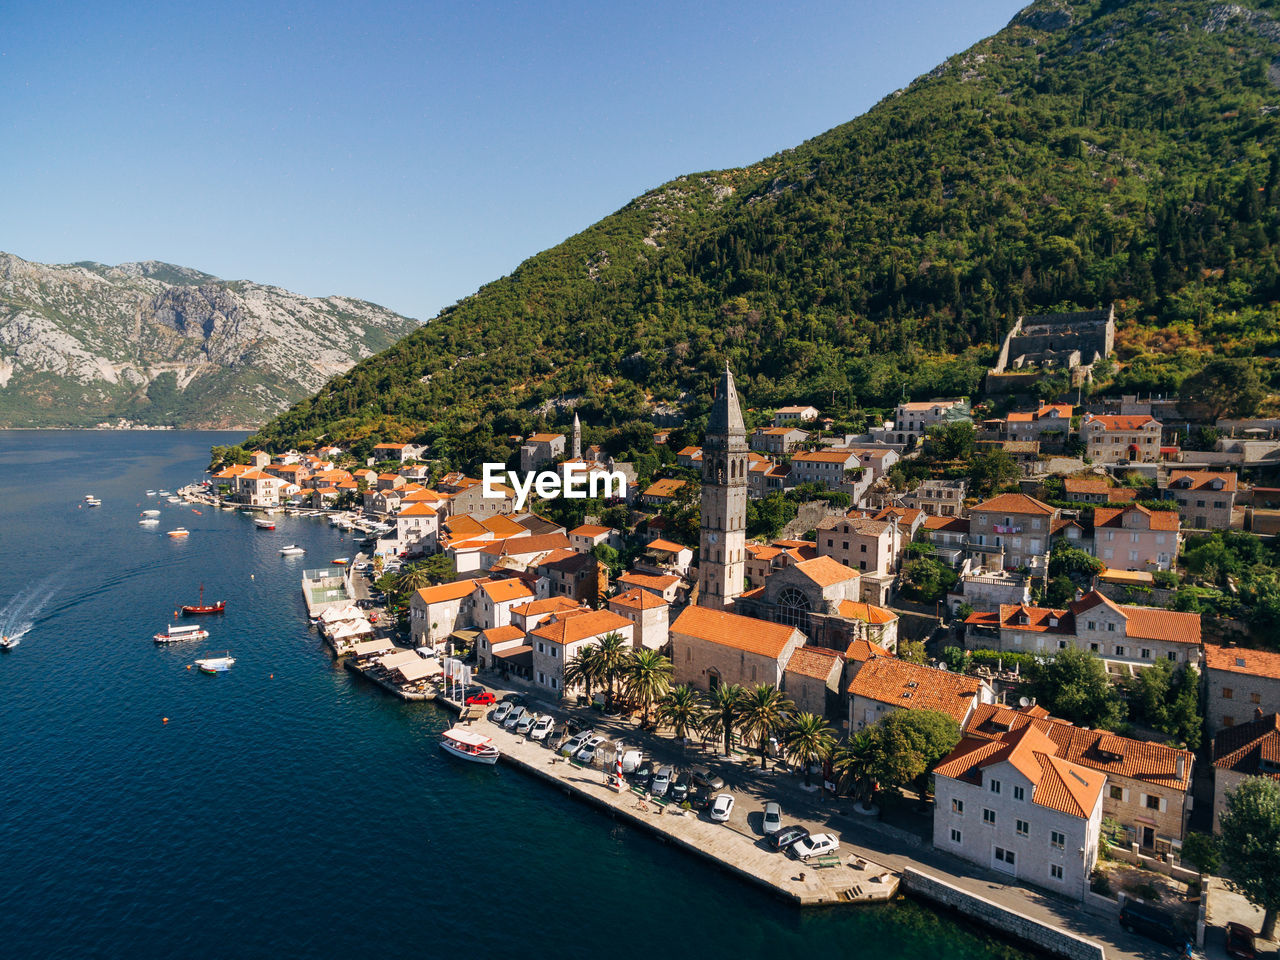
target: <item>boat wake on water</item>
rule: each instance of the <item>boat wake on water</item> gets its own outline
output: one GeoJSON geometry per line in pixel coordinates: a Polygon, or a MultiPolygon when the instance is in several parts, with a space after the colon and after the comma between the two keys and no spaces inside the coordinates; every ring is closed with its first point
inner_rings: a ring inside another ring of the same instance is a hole
{"type": "Polygon", "coordinates": [[[0,636],[14,645],[34,627],[37,619],[52,598],[57,587],[64,578],[66,574],[54,574],[23,590],[0,607],[0,636]]]}

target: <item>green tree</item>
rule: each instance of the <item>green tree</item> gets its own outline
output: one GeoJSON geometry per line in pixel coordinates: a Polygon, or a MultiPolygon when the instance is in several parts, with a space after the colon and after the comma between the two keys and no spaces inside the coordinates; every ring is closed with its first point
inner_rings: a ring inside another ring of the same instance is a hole
{"type": "Polygon", "coordinates": [[[623,566],[620,554],[616,549],[606,543],[598,543],[592,549],[593,556],[607,567],[611,578],[615,578],[623,572],[623,566]]]}
{"type": "Polygon", "coordinates": [[[960,739],[960,727],[953,718],[937,710],[894,710],[875,724],[871,729],[881,760],[877,770],[878,777],[882,782],[903,786],[914,782],[919,793],[924,793],[928,771],[954,748],[960,739]]]}
{"type": "Polygon", "coordinates": [[[426,563],[415,563],[403,569],[395,580],[395,593],[403,595],[407,595],[430,586],[435,582],[425,564],[426,563]]]}
{"type": "Polygon", "coordinates": [[[878,750],[876,739],[869,730],[862,730],[850,737],[835,750],[833,757],[833,768],[840,789],[849,792],[860,802],[869,801],[877,770],[878,750]]]}
{"type": "Polygon", "coordinates": [[[1218,838],[1214,835],[1197,832],[1188,832],[1183,841],[1180,858],[1183,862],[1193,864],[1201,874],[1216,874],[1221,863],[1221,853],[1218,838]]]}
{"type": "Polygon", "coordinates": [[[1280,904],[1280,782],[1267,778],[1247,778],[1233,791],[1226,793],[1226,810],[1221,814],[1220,848],[1228,874],[1248,899],[1264,910],[1261,938],[1274,941],[1277,915],[1280,904]]]}
{"type": "Polygon", "coordinates": [[[1019,477],[1021,473],[1017,463],[1011,455],[1002,449],[991,449],[976,454],[969,460],[969,476],[974,492],[981,496],[987,496],[1003,485],[1019,477]]]}
{"type": "Polygon", "coordinates": [[[742,712],[743,688],[736,684],[721,684],[711,693],[709,705],[704,716],[702,727],[708,733],[723,739],[725,756],[729,756],[732,751],[732,743],[742,712]]]}
{"type": "Polygon", "coordinates": [[[936,461],[962,460],[971,457],[975,448],[975,431],[973,423],[967,420],[958,420],[929,427],[926,448],[929,458],[936,461]]]}
{"type": "Polygon", "coordinates": [[[897,656],[907,662],[924,665],[927,659],[926,646],[924,641],[905,639],[899,642],[897,656]]]}
{"type": "Polygon", "coordinates": [[[823,717],[810,712],[801,712],[792,717],[785,734],[785,748],[789,760],[802,764],[805,774],[805,787],[811,786],[811,777],[810,768],[813,763],[826,760],[831,756],[836,743],[834,730],[828,725],[823,717]]]}
{"type": "Polygon", "coordinates": [[[1027,692],[1054,715],[1080,726],[1115,729],[1124,718],[1124,704],[1109,681],[1102,661],[1090,652],[1068,648],[1057,653],[1052,659],[1032,664],[1027,671],[1027,692]]]}
{"type": "Polygon", "coordinates": [[[1206,406],[1211,420],[1225,416],[1252,416],[1266,397],[1267,391],[1253,362],[1246,358],[1217,357],[1208,361],[1200,371],[1183,381],[1180,394],[1184,399],[1206,406]]]}
{"type": "Polygon", "coordinates": [[[786,724],[786,715],[794,708],[794,704],[789,700],[772,684],[759,684],[742,696],[739,725],[745,740],[755,740],[760,752],[761,769],[767,769],[767,749],[770,738],[783,729],[786,724]]]}
{"type": "Polygon", "coordinates": [[[681,740],[682,746],[691,734],[699,730],[702,723],[705,711],[700,694],[690,685],[685,684],[673,688],[659,700],[657,707],[657,723],[672,727],[674,736],[681,740]]]}
{"type": "Polygon", "coordinates": [[[648,727],[651,707],[669,692],[673,669],[670,659],[655,650],[640,648],[633,651],[624,664],[624,685],[628,698],[641,705],[643,710],[642,725],[648,727]]]}

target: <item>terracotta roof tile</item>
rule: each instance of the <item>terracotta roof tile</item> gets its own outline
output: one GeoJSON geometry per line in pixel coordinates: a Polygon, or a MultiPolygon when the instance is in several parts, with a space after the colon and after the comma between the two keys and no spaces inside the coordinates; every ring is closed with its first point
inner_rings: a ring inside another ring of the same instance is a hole
{"type": "Polygon", "coordinates": [[[652,609],[660,607],[669,607],[668,603],[660,597],[649,591],[638,588],[633,588],[615,596],[608,601],[610,606],[616,605],[623,607],[641,609],[652,609]]]}
{"type": "Polygon", "coordinates": [[[491,646],[501,643],[515,641],[523,641],[526,635],[524,631],[514,626],[508,625],[488,629],[481,632],[491,646]]]}
{"type": "Polygon", "coordinates": [[[565,645],[587,639],[601,636],[613,632],[620,632],[633,626],[630,621],[610,610],[597,610],[564,616],[558,614],[550,621],[544,623],[531,631],[532,635],[548,641],[565,645]]]}
{"type": "Polygon", "coordinates": [[[1199,490],[1213,490],[1212,484],[1215,479],[1221,480],[1223,484],[1220,492],[1233,492],[1237,490],[1237,474],[1229,472],[1195,471],[1187,470],[1170,470],[1168,485],[1172,488],[1183,489],[1182,484],[1178,481],[1189,480],[1189,485],[1184,489],[1199,490]]]}
{"type": "Polygon", "coordinates": [[[479,585],[490,582],[486,579],[481,580],[462,580],[437,585],[416,591],[416,596],[428,604],[457,600],[469,596],[479,585]]]}
{"type": "Polygon", "coordinates": [[[516,578],[510,578],[486,583],[479,586],[495,604],[517,599],[530,598],[535,596],[534,592],[522,581],[516,578]]]}
{"type": "Polygon", "coordinates": [[[758,655],[779,659],[792,638],[799,632],[792,627],[712,609],[691,606],[686,608],[671,626],[670,631],[758,655]]]}
{"type": "Polygon", "coordinates": [[[1269,651],[1222,646],[1205,643],[1203,647],[1205,668],[1252,676],[1273,679],[1280,679],[1280,653],[1269,651]]]}
{"type": "Polygon", "coordinates": [[[571,536],[578,536],[592,538],[611,533],[611,528],[602,526],[583,524],[570,531],[571,536]]]}
{"type": "Polygon", "coordinates": [[[1007,493],[998,495],[974,507],[971,512],[987,512],[1017,514],[1028,514],[1053,515],[1057,512],[1053,507],[1027,495],[1021,494],[1007,493]]]}
{"type": "Polygon", "coordinates": [[[1274,779],[1280,779],[1280,715],[1273,713],[1256,720],[1224,729],[1213,740],[1213,767],[1256,776],[1268,776],[1274,779]]]}
{"type": "Polygon", "coordinates": [[[661,497],[671,497],[687,485],[687,481],[671,478],[658,480],[648,487],[644,492],[644,496],[661,497]]]}
{"type": "Polygon", "coordinates": [[[982,685],[979,679],[915,664],[895,658],[874,658],[864,664],[847,689],[850,694],[901,708],[937,710],[950,716],[962,724],[982,685]]]}
{"type": "Polygon", "coordinates": [[[860,578],[860,573],[850,568],[830,557],[821,556],[813,559],[799,562],[794,565],[795,569],[803,574],[820,587],[825,587],[860,578]]]}
{"type": "Polygon", "coordinates": [[[525,617],[551,613],[561,613],[571,610],[583,609],[579,603],[566,597],[551,597],[546,599],[535,600],[512,608],[511,612],[525,617]]]}
{"type": "Polygon", "coordinates": [[[840,602],[839,609],[840,615],[847,619],[854,619],[877,625],[890,623],[898,619],[898,616],[888,609],[866,602],[847,600],[840,602]]]}
{"type": "Polygon", "coordinates": [[[849,643],[844,655],[846,660],[859,663],[863,663],[875,657],[893,657],[893,653],[882,647],[865,639],[858,638],[849,643]]]}
{"type": "Polygon", "coordinates": [[[1157,423],[1152,415],[1124,415],[1120,416],[1087,414],[1082,422],[1082,426],[1092,423],[1098,423],[1105,431],[1131,431],[1138,430],[1151,423],[1157,423]]]}
{"type": "Polygon", "coordinates": [[[792,463],[804,463],[808,462],[825,463],[845,463],[851,460],[857,460],[857,452],[847,449],[842,449],[811,451],[797,453],[792,458],[792,463]]]}
{"type": "Polygon", "coordinates": [[[843,659],[838,651],[817,647],[800,646],[793,651],[785,667],[785,672],[828,682],[834,672],[838,672],[843,667],[843,659]]]}

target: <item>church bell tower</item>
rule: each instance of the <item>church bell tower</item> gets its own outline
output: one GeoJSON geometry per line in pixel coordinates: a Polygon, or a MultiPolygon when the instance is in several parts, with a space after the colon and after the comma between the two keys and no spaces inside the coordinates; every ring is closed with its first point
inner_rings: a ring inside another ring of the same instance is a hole
{"type": "Polygon", "coordinates": [[[727,362],[716,395],[703,444],[698,605],[718,609],[728,607],[745,589],[745,533],[747,494],[748,446],[734,379],[727,362]]]}

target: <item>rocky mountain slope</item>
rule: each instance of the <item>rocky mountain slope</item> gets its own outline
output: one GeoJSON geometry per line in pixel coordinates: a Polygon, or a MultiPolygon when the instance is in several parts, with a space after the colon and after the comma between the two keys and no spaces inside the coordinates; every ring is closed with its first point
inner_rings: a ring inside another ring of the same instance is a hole
{"type": "Polygon", "coordinates": [[[227,281],[187,268],[154,261],[108,266],[92,262],[46,266],[0,252],[0,427],[79,426],[124,418],[142,424],[216,428],[255,426],[418,327],[419,323],[367,302],[343,297],[312,298],[248,281],[227,281]]]}
{"type": "Polygon", "coordinates": [[[1253,357],[1276,388],[1280,367],[1280,9],[1275,0],[1230,4],[1201,0],[1036,0],[999,32],[953,57],[852,121],[746,168],[687,175],[644,194],[622,209],[484,287],[388,350],[358,365],[259,431],[258,441],[282,447],[324,435],[433,442],[450,459],[501,458],[508,435],[567,423],[567,397],[596,425],[640,424],[664,404],[700,413],[727,358],[751,404],[807,402],[851,419],[900,399],[972,392],[1017,314],[1116,304],[1120,325],[1117,391],[1172,392],[1213,353],[1253,357]]]}

